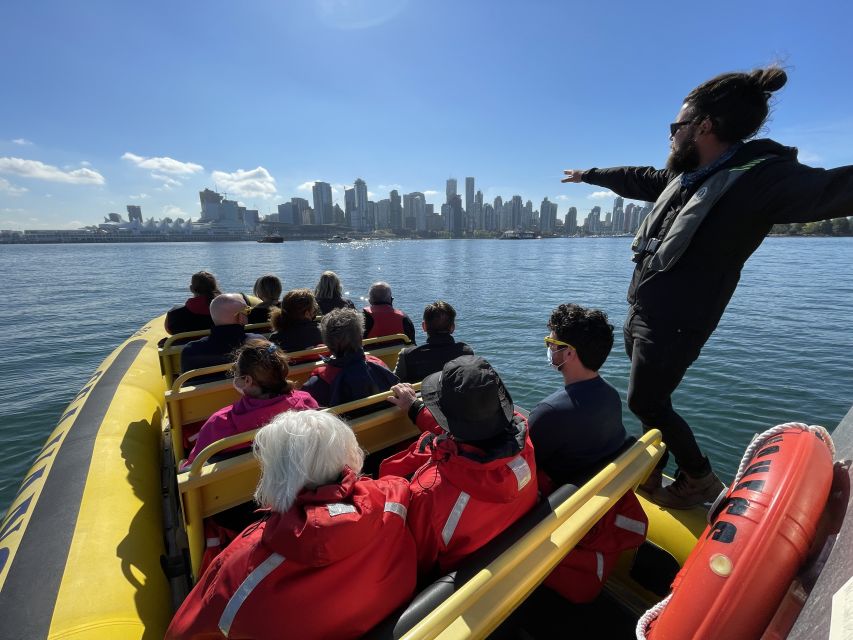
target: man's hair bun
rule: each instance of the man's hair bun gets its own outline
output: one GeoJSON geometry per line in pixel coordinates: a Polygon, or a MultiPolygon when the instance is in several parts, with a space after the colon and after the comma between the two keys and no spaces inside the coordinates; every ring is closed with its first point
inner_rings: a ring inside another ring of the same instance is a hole
{"type": "Polygon", "coordinates": [[[761,69],[756,69],[749,74],[750,80],[761,90],[768,93],[772,93],[782,88],[787,83],[787,75],[781,67],[775,66],[772,66],[761,69]]]}

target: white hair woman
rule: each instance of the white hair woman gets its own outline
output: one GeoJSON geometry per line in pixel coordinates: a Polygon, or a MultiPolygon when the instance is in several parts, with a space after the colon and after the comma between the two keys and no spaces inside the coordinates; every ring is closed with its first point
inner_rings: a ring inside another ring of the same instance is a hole
{"type": "Polygon", "coordinates": [[[352,430],[333,414],[311,410],[281,414],[256,434],[253,448],[263,473],[254,497],[266,512],[261,521],[250,526],[217,557],[178,610],[168,630],[166,638],[191,638],[221,633],[226,637],[356,638],[363,635],[411,597],[416,582],[416,558],[414,542],[405,525],[410,493],[406,480],[392,476],[377,480],[358,476],[364,459],[352,430]]]}

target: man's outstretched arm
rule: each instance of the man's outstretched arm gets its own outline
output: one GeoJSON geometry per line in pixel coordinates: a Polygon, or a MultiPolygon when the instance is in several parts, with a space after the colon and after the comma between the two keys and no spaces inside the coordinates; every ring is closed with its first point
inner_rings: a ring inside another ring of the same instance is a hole
{"type": "Polygon", "coordinates": [[[675,175],[667,170],[659,170],[652,167],[616,167],[604,169],[594,168],[585,170],[575,169],[567,169],[563,171],[565,176],[560,182],[567,183],[578,183],[582,182],[608,188],[620,196],[630,199],[654,202],[675,175]]]}

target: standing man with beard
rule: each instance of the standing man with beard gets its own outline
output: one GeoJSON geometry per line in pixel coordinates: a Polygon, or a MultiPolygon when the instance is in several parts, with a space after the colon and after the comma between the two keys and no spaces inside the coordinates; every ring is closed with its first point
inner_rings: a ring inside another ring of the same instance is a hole
{"type": "Polygon", "coordinates": [[[703,83],[689,93],[670,128],[671,151],[664,170],[647,167],[622,167],[605,169],[565,170],[563,182],[582,182],[605,187],[626,198],[656,203],[639,229],[632,245],[636,265],[627,296],[630,307],[624,326],[626,351],[632,362],[628,394],[629,408],[641,419],[645,429],[659,428],[679,468],[674,484],[662,488],[660,468],[642,485],[656,504],[676,508],[688,508],[714,499],[724,487],[701,452],[689,424],[672,408],[671,396],[717,325],[737,285],[743,265],[775,224],[824,220],[853,214],[853,165],[829,170],[808,167],[797,162],[797,150],[766,139],[750,140],[767,119],[769,98],[788,81],[783,69],[774,66],[745,73],[725,73],[703,83]]]}

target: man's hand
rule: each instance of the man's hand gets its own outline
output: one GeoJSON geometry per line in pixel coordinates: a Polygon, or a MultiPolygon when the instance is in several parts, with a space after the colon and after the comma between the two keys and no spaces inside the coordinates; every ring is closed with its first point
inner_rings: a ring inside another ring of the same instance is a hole
{"type": "Polygon", "coordinates": [[[390,390],[395,396],[390,398],[387,400],[399,408],[404,412],[407,412],[416,399],[417,395],[412,385],[408,383],[402,383],[392,386],[390,390]]]}
{"type": "Polygon", "coordinates": [[[582,182],[584,170],[574,169],[567,169],[562,172],[566,175],[561,181],[563,183],[578,183],[582,182]]]}

